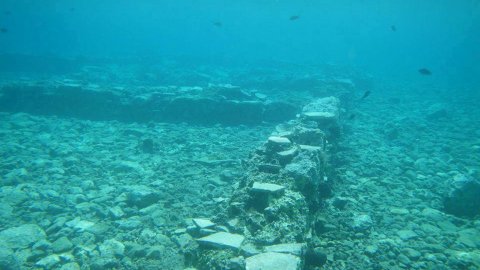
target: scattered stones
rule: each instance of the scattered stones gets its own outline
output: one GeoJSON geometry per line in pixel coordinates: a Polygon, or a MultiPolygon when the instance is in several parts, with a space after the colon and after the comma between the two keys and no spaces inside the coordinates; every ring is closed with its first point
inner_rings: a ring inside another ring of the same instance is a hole
{"type": "Polygon", "coordinates": [[[232,248],[238,250],[240,247],[245,238],[241,235],[228,233],[226,232],[219,232],[196,240],[203,245],[216,247],[221,248],[232,248]]]}

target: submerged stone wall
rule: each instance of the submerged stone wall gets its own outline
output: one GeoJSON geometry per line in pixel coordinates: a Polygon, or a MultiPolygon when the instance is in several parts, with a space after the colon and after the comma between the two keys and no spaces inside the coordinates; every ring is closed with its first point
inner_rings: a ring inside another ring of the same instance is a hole
{"type": "Polygon", "coordinates": [[[322,221],[317,219],[317,214],[322,208],[323,201],[330,194],[331,186],[327,157],[329,153],[330,143],[337,134],[331,130],[338,130],[339,102],[337,98],[330,97],[316,100],[304,107],[303,112],[296,119],[279,125],[262,147],[253,152],[244,164],[245,174],[239,181],[238,186],[232,197],[228,199],[228,209],[213,219],[193,219],[192,224],[185,230],[177,231],[176,241],[183,244],[187,262],[200,269],[236,269],[263,270],[276,269],[293,270],[302,269],[307,266],[320,266],[326,261],[326,255],[315,246],[314,235],[322,233],[322,221]]]}
{"type": "Polygon", "coordinates": [[[73,83],[59,83],[51,85],[42,85],[28,84],[10,85],[0,88],[0,111],[9,112],[23,112],[44,115],[52,115],[92,120],[114,120],[126,122],[145,122],[152,121],[175,122],[183,122],[207,124],[213,123],[230,124],[257,124],[263,122],[278,122],[290,119],[297,113],[297,107],[289,103],[270,100],[263,95],[234,86],[228,85],[213,85],[207,88],[195,87],[164,87],[140,89],[132,92],[121,89],[104,90],[98,87],[84,86],[73,83]]]}

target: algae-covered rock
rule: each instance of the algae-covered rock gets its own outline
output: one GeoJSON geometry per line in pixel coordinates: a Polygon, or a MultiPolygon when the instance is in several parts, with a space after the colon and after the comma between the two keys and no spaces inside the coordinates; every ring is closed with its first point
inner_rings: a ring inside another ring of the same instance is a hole
{"type": "Polygon", "coordinates": [[[0,232],[0,242],[4,242],[7,246],[14,249],[19,248],[26,248],[36,242],[46,238],[46,235],[42,228],[35,224],[27,224],[16,227],[7,229],[0,232]]]}
{"type": "Polygon", "coordinates": [[[153,189],[143,185],[131,185],[133,186],[129,186],[125,187],[126,191],[127,191],[128,199],[129,204],[143,208],[157,202],[159,198],[160,198],[158,193],[153,190],[153,189]]]}
{"type": "Polygon", "coordinates": [[[445,212],[456,216],[469,218],[473,218],[480,215],[480,181],[468,177],[464,175],[459,174],[454,177],[451,183],[449,192],[444,198],[443,203],[445,212]]]}

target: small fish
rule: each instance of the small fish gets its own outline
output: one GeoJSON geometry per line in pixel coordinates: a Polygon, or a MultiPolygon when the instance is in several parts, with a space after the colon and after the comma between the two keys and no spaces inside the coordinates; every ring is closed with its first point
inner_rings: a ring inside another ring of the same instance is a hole
{"type": "Polygon", "coordinates": [[[5,11],[4,10],[4,15],[8,15],[7,16],[11,15],[11,11],[7,11],[9,10],[5,11]]]}
{"type": "Polygon", "coordinates": [[[6,28],[2,28],[4,27],[0,28],[0,32],[3,33],[7,33],[8,31],[8,29],[6,28]]]}
{"type": "Polygon", "coordinates": [[[213,25],[217,27],[222,27],[223,25],[221,22],[217,21],[212,23],[214,24],[213,25]]]}
{"type": "Polygon", "coordinates": [[[289,20],[292,21],[297,20],[301,17],[298,15],[293,15],[291,16],[290,16],[289,20]]]}
{"type": "Polygon", "coordinates": [[[75,12],[77,10],[73,7],[72,7],[68,10],[71,12],[75,12]]]}
{"type": "Polygon", "coordinates": [[[391,27],[390,27],[393,32],[396,32],[397,30],[396,26],[395,25],[391,25],[391,27]]]}
{"type": "Polygon", "coordinates": [[[363,95],[361,98],[361,100],[365,99],[366,98],[371,94],[371,91],[367,90],[363,95]]]}
{"type": "Polygon", "coordinates": [[[429,69],[425,68],[422,68],[417,71],[422,75],[423,75],[427,76],[432,74],[432,73],[429,69]]]}
{"type": "Polygon", "coordinates": [[[356,116],[356,115],[352,113],[352,114],[349,115],[348,120],[354,120],[356,116]]]}

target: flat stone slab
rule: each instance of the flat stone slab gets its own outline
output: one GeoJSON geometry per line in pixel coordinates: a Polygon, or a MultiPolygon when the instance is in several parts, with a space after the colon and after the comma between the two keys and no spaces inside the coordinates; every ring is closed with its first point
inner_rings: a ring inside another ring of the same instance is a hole
{"type": "Polygon", "coordinates": [[[319,121],[323,121],[334,120],[336,119],[336,115],[332,113],[328,112],[307,112],[303,113],[303,115],[306,119],[310,120],[319,121]]]}
{"type": "Polygon", "coordinates": [[[260,253],[262,254],[255,255],[246,259],[246,270],[297,270],[301,270],[301,261],[299,257],[294,255],[272,252],[260,253]]]}
{"type": "Polygon", "coordinates": [[[271,143],[281,145],[287,145],[291,144],[291,142],[288,138],[284,137],[276,136],[271,136],[268,138],[268,142],[271,143]]]}
{"type": "Polygon", "coordinates": [[[285,188],[284,186],[279,185],[275,184],[267,183],[254,182],[253,186],[252,187],[252,192],[265,193],[269,193],[273,194],[282,192],[285,188]]]}
{"type": "Polygon", "coordinates": [[[214,223],[208,219],[199,218],[195,218],[194,217],[193,222],[198,228],[203,229],[215,226],[215,223],[214,223]]]}
{"type": "Polygon", "coordinates": [[[295,255],[298,256],[302,256],[304,253],[306,245],[303,243],[287,243],[283,244],[279,244],[270,246],[267,246],[263,249],[267,252],[271,252],[284,253],[295,255]]]}
{"type": "Polygon", "coordinates": [[[219,248],[228,248],[239,249],[245,238],[244,236],[237,234],[233,234],[225,232],[217,232],[219,233],[215,233],[208,236],[197,239],[199,243],[204,245],[211,246],[219,248]]]}
{"type": "Polygon", "coordinates": [[[293,148],[288,150],[278,152],[277,154],[281,157],[283,158],[292,157],[297,154],[297,148],[293,148]]]}

